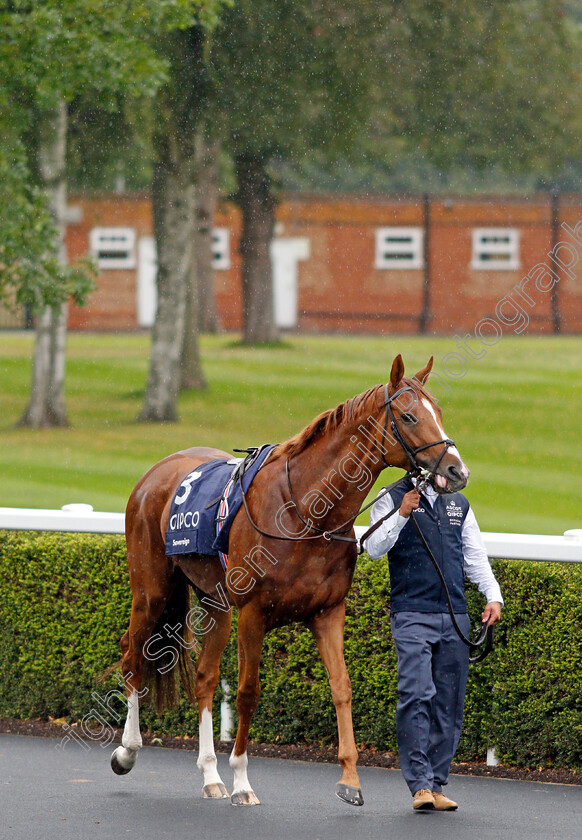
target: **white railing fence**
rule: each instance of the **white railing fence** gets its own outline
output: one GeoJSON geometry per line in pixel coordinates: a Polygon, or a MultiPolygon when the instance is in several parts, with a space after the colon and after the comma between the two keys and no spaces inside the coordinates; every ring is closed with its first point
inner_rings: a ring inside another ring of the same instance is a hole
{"type": "MultiPolygon", "coordinates": [[[[0,508],[0,529],[123,534],[125,518],[124,513],[113,513],[94,511],[90,504],[69,504],[58,510],[9,508],[0,508]]],[[[567,530],[563,536],[491,532],[482,532],[488,556],[493,559],[515,559],[536,561],[573,562],[582,563],[582,528],[567,530]]],[[[365,526],[356,526],[356,536],[361,536],[366,530],[365,526]]]]}

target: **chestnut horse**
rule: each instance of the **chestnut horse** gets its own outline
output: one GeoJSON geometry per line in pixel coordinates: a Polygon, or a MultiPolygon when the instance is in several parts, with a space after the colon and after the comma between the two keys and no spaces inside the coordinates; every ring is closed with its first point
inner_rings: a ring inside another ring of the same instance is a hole
{"type": "Polygon", "coordinates": [[[188,554],[175,557],[165,556],[165,536],[171,503],[184,478],[206,461],[233,456],[215,449],[196,447],[175,453],[156,464],[139,480],[129,499],[126,514],[127,557],[133,598],[129,628],[121,640],[123,678],[127,692],[128,711],[121,744],[111,756],[112,769],[119,775],[131,771],[142,743],[139,727],[139,700],[152,688],[160,709],[177,694],[180,678],[189,697],[199,708],[199,767],[203,774],[203,796],[213,798],[229,797],[217,769],[212,723],[212,701],[219,678],[219,660],[229,637],[232,605],[238,607],[238,730],[229,763],[235,775],[231,803],[241,806],[260,803],[247,777],[247,747],[250,723],[259,699],[259,665],[264,637],[271,628],[302,621],[312,631],[328,675],[336,713],[339,739],[338,758],[343,772],[335,793],[352,805],[364,804],[356,767],[358,755],[352,729],[351,688],[344,658],[345,599],[351,584],[358,552],[352,524],[373,482],[385,467],[427,469],[437,492],[451,492],[464,488],[469,474],[456,448],[443,431],[440,409],[423,386],[431,370],[432,360],[413,378],[405,378],[401,355],[393,361],[389,384],[376,386],[322,414],[297,435],[272,449],[253,481],[231,527],[227,574],[217,556],[188,554]],[[193,630],[202,634],[195,671],[192,662],[193,630]],[[194,589],[203,607],[190,608],[190,588],[194,589]]]}

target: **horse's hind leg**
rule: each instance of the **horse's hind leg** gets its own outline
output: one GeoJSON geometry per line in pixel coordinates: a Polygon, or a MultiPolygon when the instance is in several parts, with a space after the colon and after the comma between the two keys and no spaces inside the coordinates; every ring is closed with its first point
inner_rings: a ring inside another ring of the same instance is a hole
{"type": "Polygon", "coordinates": [[[310,627],[316,640],[320,654],[329,676],[329,682],[336,711],[339,741],[338,759],[343,771],[342,777],[336,787],[336,793],[342,799],[352,805],[363,805],[363,799],[356,767],[358,754],[353,733],[351,702],[351,685],[344,658],[344,641],[345,603],[343,602],[330,611],[316,616],[311,622],[310,627]]]}
{"type": "Polygon", "coordinates": [[[127,716],[122,737],[122,745],[115,750],[111,757],[111,767],[116,774],[123,775],[129,772],[136,763],[138,752],[142,745],[139,723],[139,699],[149,692],[147,688],[140,690],[144,660],[144,646],[151,636],[158,621],[173,592],[174,584],[171,565],[165,561],[163,573],[147,577],[130,564],[130,574],[133,596],[129,629],[121,639],[122,659],[122,674],[127,696],[127,716]]]}
{"type": "Polygon", "coordinates": [[[197,658],[196,679],[196,692],[199,714],[199,753],[197,765],[203,774],[203,784],[202,795],[206,798],[228,798],[228,792],[218,772],[216,755],[214,748],[212,708],[214,693],[218,683],[220,658],[229,638],[232,620],[232,611],[219,610],[210,606],[205,602],[204,608],[207,614],[204,618],[204,626],[199,629],[203,635],[200,651],[197,658]]]}
{"type": "MultiPolygon", "coordinates": [[[[111,768],[118,775],[123,775],[129,772],[136,763],[138,752],[142,745],[139,722],[139,699],[147,693],[147,687],[140,692],[139,686],[141,678],[139,666],[134,664],[133,668],[122,665],[122,674],[127,696],[127,714],[122,739],[122,745],[114,750],[111,757],[111,768]]],[[[129,645],[129,630],[122,639],[122,650],[129,645]]],[[[125,663],[126,653],[121,660],[125,663]]]]}

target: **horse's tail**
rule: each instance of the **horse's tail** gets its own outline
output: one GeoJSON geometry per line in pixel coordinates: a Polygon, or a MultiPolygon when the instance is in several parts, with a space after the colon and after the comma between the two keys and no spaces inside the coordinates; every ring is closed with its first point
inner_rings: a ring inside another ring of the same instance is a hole
{"type": "Polygon", "coordinates": [[[191,630],[186,619],[190,608],[190,596],[191,588],[184,574],[177,570],[174,589],[144,649],[141,689],[147,688],[148,692],[143,699],[151,701],[159,714],[168,709],[177,708],[180,697],[180,681],[192,705],[196,703],[195,687],[196,683],[196,673],[191,652],[197,653],[200,647],[191,630]]]}

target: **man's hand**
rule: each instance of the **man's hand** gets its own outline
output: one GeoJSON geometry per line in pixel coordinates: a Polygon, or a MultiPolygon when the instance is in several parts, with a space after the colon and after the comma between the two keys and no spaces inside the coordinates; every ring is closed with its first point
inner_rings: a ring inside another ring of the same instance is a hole
{"type": "Polygon", "coordinates": [[[412,512],[414,510],[418,508],[420,499],[420,494],[415,490],[411,490],[404,495],[399,510],[399,514],[404,518],[408,518],[412,512]]]}
{"type": "Polygon", "coordinates": [[[481,616],[482,622],[486,622],[490,625],[494,625],[500,620],[502,607],[501,603],[493,601],[486,604],[481,616]]]}

